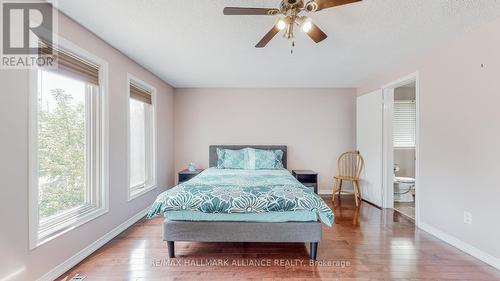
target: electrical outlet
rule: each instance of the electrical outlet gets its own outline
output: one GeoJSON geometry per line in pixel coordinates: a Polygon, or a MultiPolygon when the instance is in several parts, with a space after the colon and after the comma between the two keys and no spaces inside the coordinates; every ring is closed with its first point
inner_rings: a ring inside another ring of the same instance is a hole
{"type": "Polygon", "coordinates": [[[464,217],[463,219],[465,224],[472,224],[472,214],[469,212],[468,211],[464,211],[464,217]]]}

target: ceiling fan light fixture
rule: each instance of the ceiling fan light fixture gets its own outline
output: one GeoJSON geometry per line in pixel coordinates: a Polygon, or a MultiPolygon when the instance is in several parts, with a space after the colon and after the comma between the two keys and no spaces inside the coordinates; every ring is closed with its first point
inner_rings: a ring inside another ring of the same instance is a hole
{"type": "Polygon", "coordinates": [[[276,25],[276,27],[280,30],[282,30],[286,28],[287,26],[287,24],[285,20],[283,19],[279,19],[276,25]]]}
{"type": "Polygon", "coordinates": [[[224,15],[239,15],[246,16],[250,15],[277,16],[277,18],[274,25],[255,46],[257,48],[263,48],[282,30],[284,34],[283,37],[289,40],[293,40],[295,36],[294,29],[298,28],[316,43],[320,43],[328,37],[326,33],[319,28],[308,16],[304,16],[305,13],[311,13],[363,1],[364,0],[280,0],[279,8],[263,8],[241,7],[224,7],[223,12],[224,15]]]}
{"type": "Polygon", "coordinates": [[[312,22],[310,18],[306,18],[302,21],[301,25],[301,29],[304,33],[308,33],[312,28],[312,22]]]}

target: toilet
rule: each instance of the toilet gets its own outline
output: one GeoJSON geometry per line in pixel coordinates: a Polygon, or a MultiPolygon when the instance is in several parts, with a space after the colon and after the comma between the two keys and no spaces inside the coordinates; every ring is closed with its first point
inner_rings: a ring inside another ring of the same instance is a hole
{"type": "Polygon", "coordinates": [[[404,177],[394,177],[394,201],[397,202],[413,202],[414,200],[413,194],[414,192],[415,184],[415,180],[414,178],[404,177]]]}

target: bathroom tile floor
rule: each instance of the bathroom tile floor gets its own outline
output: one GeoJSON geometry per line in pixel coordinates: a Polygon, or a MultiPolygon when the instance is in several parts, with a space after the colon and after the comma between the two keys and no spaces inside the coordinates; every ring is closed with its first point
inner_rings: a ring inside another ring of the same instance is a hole
{"type": "Polygon", "coordinates": [[[412,219],[414,220],[415,218],[415,202],[394,202],[394,209],[400,213],[407,216],[412,219]]]}

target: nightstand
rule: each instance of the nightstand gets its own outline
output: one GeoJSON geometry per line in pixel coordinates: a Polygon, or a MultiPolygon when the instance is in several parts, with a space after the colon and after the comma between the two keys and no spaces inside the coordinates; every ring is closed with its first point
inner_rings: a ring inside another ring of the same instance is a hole
{"type": "Polygon", "coordinates": [[[317,178],[318,174],[314,171],[310,170],[292,170],[292,175],[300,182],[305,186],[313,189],[313,190],[317,195],[318,191],[318,183],[317,178]]]}
{"type": "Polygon", "coordinates": [[[189,171],[188,169],[184,169],[178,173],[178,184],[189,180],[196,176],[204,170],[202,169],[197,169],[194,171],[189,171]]]}

